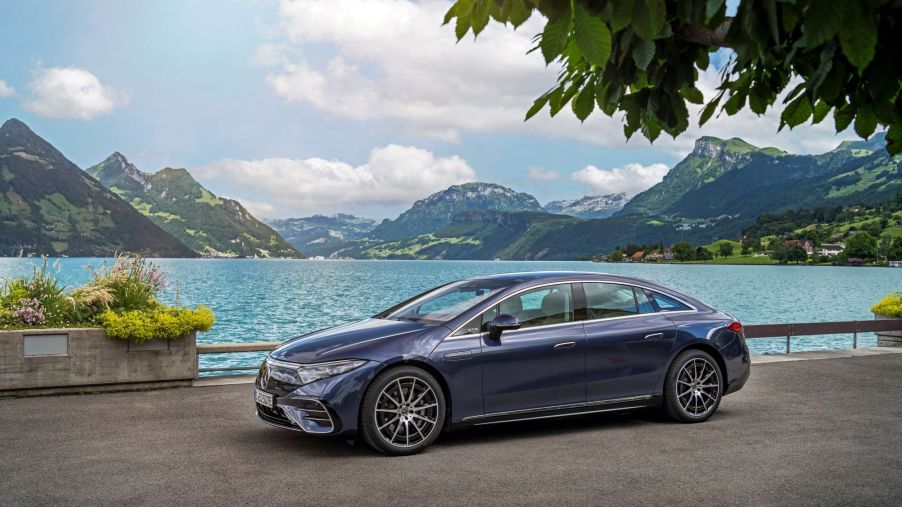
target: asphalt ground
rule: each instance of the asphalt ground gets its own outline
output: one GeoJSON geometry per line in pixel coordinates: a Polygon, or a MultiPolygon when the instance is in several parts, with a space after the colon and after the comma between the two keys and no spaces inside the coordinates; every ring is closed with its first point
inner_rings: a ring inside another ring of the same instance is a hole
{"type": "Polygon", "coordinates": [[[705,424],[673,424],[647,412],[585,416],[482,427],[444,435],[422,455],[400,458],[379,456],[360,442],[315,437],[265,426],[255,419],[249,384],[185,388],[143,392],[0,400],[0,505],[348,505],[399,504],[420,505],[502,504],[607,505],[661,504],[766,505],[902,505],[902,353],[870,356],[755,365],[746,388],[725,398],[717,414],[705,424]]]}

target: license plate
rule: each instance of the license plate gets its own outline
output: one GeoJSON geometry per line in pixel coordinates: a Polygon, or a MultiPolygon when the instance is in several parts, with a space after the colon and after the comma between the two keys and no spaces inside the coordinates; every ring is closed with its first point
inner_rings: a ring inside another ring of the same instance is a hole
{"type": "Polygon", "coordinates": [[[273,395],[259,390],[255,389],[254,396],[255,402],[268,408],[273,409],[273,395]]]}

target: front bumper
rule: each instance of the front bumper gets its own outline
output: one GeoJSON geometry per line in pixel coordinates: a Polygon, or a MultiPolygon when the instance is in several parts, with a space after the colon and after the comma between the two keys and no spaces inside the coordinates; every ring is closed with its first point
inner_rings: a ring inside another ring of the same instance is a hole
{"type": "Polygon", "coordinates": [[[255,384],[255,388],[273,395],[274,408],[270,409],[255,402],[257,416],[262,422],[273,426],[312,434],[329,435],[348,434],[356,431],[360,405],[363,396],[372,379],[381,368],[380,362],[371,361],[356,369],[346,373],[324,379],[296,388],[282,384],[261,386],[259,375],[255,384]]]}
{"type": "Polygon", "coordinates": [[[274,408],[269,408],[257,403],[256,416],[263,422],[276,427],[317,434],[327,434],[339,432],[341,428],[329,408],[319,400],[311,398],[295,397],[290,395],[286,397],[274,397],[274,408]]]}

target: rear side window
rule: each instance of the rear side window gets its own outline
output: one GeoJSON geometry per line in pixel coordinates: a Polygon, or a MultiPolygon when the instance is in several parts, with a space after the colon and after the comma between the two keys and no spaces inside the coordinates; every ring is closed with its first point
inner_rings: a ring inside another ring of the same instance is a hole
{"type": "Polygon", "coordinates": [[[635,315],[639,313],[632,286],[606,283],[583,283],[586,299],[587,311],[589,320],[635,315]]]}
{"type": "Polygon", "coordinates": [[[656,292],[646,291],[649,298],[655,302],[660,311],[665,312],[681,311],[692,310],[688,306],[670,297],[656,292]]]}
{"type": "Polygon", "coordinates": [[[642,290],[634,287],[634,291],[637,299],[640,314],[654,313],[657,311],[654,305],[649,298],[647,294],[642,290]]]}

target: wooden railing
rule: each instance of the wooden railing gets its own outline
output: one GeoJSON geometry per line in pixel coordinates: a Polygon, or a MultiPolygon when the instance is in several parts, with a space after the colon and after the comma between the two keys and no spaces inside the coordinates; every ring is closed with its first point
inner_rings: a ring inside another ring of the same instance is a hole
{"type": "MultiPolygon", "coordinates": [[[[853,334],[852,348],[858,348],[858,333],[894,331],[902,331],[902,319],[889,319],[885,320],[866,320],[827,322],[744,325],[746,339],[778,338],[785,337],[786,349],[787,354],[791,352],[791,338],[799,336],[829,335],[838,334],[853,334]]],[[[229,343],[197,344],[197,355],[249,352],[261,352],[272,351],[283,342],[249,342],[247,343],[229,343]]],[[[198,368],[197,373],[250,371],[258,369],[260,365],[248,365],[246,366],[203,368],[198,368]]]]}

